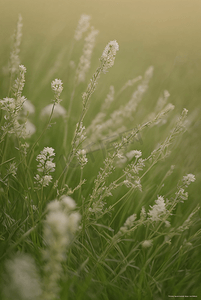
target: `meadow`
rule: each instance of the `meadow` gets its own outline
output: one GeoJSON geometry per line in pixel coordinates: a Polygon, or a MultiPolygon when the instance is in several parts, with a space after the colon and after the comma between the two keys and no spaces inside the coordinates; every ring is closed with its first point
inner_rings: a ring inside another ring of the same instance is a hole
{"type": "Polygon", "coordinates": [[[154,0],[151,6],[150,1],[90,1],[76,2],[50,1],[49,5],[43,0],[38,5],[37,10],[25,1],[5,3],[1,11],[1,24],[7,25],[0,38],[2,44],[0,62],[1,66],[0,111],[1,116],[0,157],[0,300],[107,299],[140,299],[201,298],[200,282],[201,278],[200,252],[201,248],[200,196],[201,164],[199,154],[201,149],[200,134],[200,44],[198,38],[201,27],[199,20],[199,1],[175,1],[163,2],[154,0]],[[10,19],[5,17],[9,10],[10,19]]]}

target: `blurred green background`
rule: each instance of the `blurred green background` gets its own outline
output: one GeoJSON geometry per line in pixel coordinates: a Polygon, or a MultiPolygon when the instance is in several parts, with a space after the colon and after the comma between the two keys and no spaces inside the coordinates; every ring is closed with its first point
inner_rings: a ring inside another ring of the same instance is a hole
{"type": "Polygon", "coordinates": [[[45,45],[52,54],[52,61],[60,49],[65,46],[69,47],[79,18],[82,13],[90,14],[92,18],[91,23],[100,31],[94,56],[94,61],[100,56],[105,45],[111,40],[116,39],[121,47],[114,67],[110,72],[113,83],[122,83],[122,78],[126,80],[143,73],[150,64],[155,66],[155,80],[157,84],[154,89],[157,94],[165,88],[171,93],[172,101],[179,106],[179,110],[184,106],[190,110],[192,103],[199,103],[200,89],[200,70],[201,48],[200,36],[201,30],[201,0],[143,0],[139,1],[133,0],[52,0],[4,0],[0,0],[0,23],[1,65],[5,65],[9,56],[10,38],[16,25],[18,14],[21,13],[23,20],[23,39],[21,56],[23,64],[27,66],[28,70],[27,77],[30,71],[29,65],[33,64],[35,58],[40,57],[45,45]]]}
{"type": "MultiPolygon", "coordinates": [[[[180,67],[185,64],[191,67],[191,72],[198,70],[199,66],[201,51],[200,35],[201,29],[201,1],[197,0],[143,0],[139,1],[133,0],[68,0],[5,0],[0,2],[0,35],[1,49],[4,43],[8,43],[9,38],[15,27],[19,12],[22,16],[24,25],[23,30],[23,39],[24,43],[34,43],[39,46],[40,41],[47,39],[53,42],[52,38],[57,36],[57,46],[52,42],[51,48],[69,43],[72,37],[79,18],[82,13],[90,14],[92,17],[92,23],[100,32],[98,39],[98,48],[101,54],[102,49],[109,40],[115,39],[119,42],[120,46],[119,58],[116,64],[120,64],[125,77],[127,73],[135,72],[151,64],[159,68],[164,80],[166,79],[175,64],[180,67]]],[[[194,77],[197,73],[192,73],[190,77],[194,77]]],[[[123,75],[119,73],[120,80],[123,75]]]]}
{"type": "MultiPolygon", "coordinates": [[[[91,24],[100,31],[93,56],[89,78],[98,65],[98,60],[106,44],[111,40],[117,39],[120,47],[114,66],[106,75],[102,76],[96,92],[91,101],[91,107],[86,119],[87,124],[91,118],[91,114],[98,110],[111,84],[118,90],[127,80],[143,74],[146,69],[152,64],[155,68],[154,77],[151,81],[149,90],[142,105],[145,103],[145,113],[149,113],[154,107],[158,98],[165,88],[171,93],[170,101],[175,105],[175,114],[179,114],[184,106],[188,109],[191,125],[184,137],[182,143],[177,149],[171,163],[177,163],[182,173],[187,171],[195,174],[200,181],[201,124],[200,119],[201,77],[200,73],[201,49],[200,35],[201,31],[201,0],[121,0],[20,0],[0,0],[0,7],[0,63],[1,67],[6,66],[9,56],[11,41],[10,37],[15,29],[19,12],[23,18],[23,39],[21,49],[21,61],[27,68],[25,92],[26,97],[35,103],[39,112],[41,108],[50,103],[52,97],[50,83],[56,76],[64,81],[63,104],[67,109],[71,90],[69,79],[65,77],[65,71],[59,71],[43,83],[43,79],[46,75],[47,70],[53,66],[59,52],[64,49],[64,55],[62,61],[62,68],[67,67],[68,53],[77,23],[82,13],[92,15],[91,24]]],[[[82,50],[83,44],[78,43],[73,59],[77,60],[82,50]]],[[[150,137],[150,142],[157,142],[159,133],[157,131],[150,137]]],[[[2,83],[0,93],[0,97],[6,97],[6,89],[2,83]]],[[[86,84],[81,87],[82,92],[85,88],[86,84]]],[[[121,98],[122,102],[130,99],[121,98]]],[[[167,126],[166,134],[170,128],[167,126]]]]}
{"type": "MultiPolygon", "coordinates": [[[[184,104],[188,110],[192,101],[198,102],[200,90],[200,70],[201,48],[200,36],[201,30],[201,0],[143,0],[139,1],[133,0],[44,0],[4,0],[0,0],[0,37],[1,51],[9,51],[10,39],[16,25],[18,14],[22,13],[23,21],[22,63],[28,66],[36,56],[35,52],[42,53],[44,42],[48,44],[51,51],[56,53],[63,46],[69,47],[79,18],[82,13],[90,14],[92,18],[91,23],[100,31],[94,56],[99,57],[108,41],[116,39],[121,47],[111,76],[117,84],[122,81],[122,76],[125,80],[142,73],[150,64],[155,66],[158,90],[168,89],[175,101],[184,104]]],[[[1,65],[6,62],[7,57],[0,55],[1,65]]]]}

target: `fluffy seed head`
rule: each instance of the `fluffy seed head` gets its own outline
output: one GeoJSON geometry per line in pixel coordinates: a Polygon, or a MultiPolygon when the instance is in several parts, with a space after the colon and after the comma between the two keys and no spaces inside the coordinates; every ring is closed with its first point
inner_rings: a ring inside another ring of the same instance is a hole
{"type": "Polygon", "coordinates": [[[40,186],[44,186],[44,187],[48,186],[51,181],[52,181],[52,176],[48,174],[55,171],[55,163],[51,162],[53,161],[53,156],[55,156],[54,149],[51,147],[44,147],[44,148],[37,157],[36,159],[39,163],[37,166],[37,170],[39,173],[34,177],[36,181],[35,183],[40,186]]]}
{"type": "Polygon", "coordinates": [[[67,212],[68,212],[75,209],[76,205],[75,201],[70,197],[65,195],[64,195],[60,197],[60,199],[67,212]]]}
{"type": "Polygon", "coordinates": [[[63,84],[61,80],[60,79],[56,79],[51,82],[51,87],[55,95],[55,99],[54,102],[58,104],[61,102],[60,96],[62,91],[63,91],[63,86],[62,86],[63,84]]]}
{"type": "Polygon", "coordinates": [[[56,92],[59,93],[57,92],[61,93],[63,89],[63,85],[62,87],[63,84],[61,80],[60,79],[56,79],[51,82],[51,86],[52,90],[56,93],[56,92]]]}
{"type": "Polygon", "coordinates": [[[9,67],[10,71],[12,74],[17,73],[19,64],[20,64],[20,60],[19,55],[20,51],[20,47],[22,35],[22,25],[23,27],[22,19],[21,15],[19,15],[17,25],[17,27],[13,36],[13,46],[10,54],[10,58],[9,67]]]}
{"type": "Polygon", "coordinates": [[[41,292],[40,279],[34,261],[31,257],[26,254],[17,254],[12,260],[8,260],[5,265],[7,273],[8,281],[4,288],[4,292],[6,299],[10,299],[35,300],[40,299],[41,292]]]}
{"type": "Polygon", "coordinates": [[[84,14],[82,14],[78,23],[78,25],[75,32],[74,38],[77,42],[78,41],[82,38],[83,33],[86,32],[89,27],[90,23],[91,16],[84,14]]]}
{"type": "Polygon", "coordinates": [[[129,228],[130,228],[134,225],[133,224],[137,217],[136,214],[132,214],[134,215],[129,216],[124,224],[124,226],[125,226],[129,228]]]}
{"type": "Polygon", "coordinates": [[[155,221],[159,221],[161,216],[164,216],[162,215],[166,214],[166,205],[164,199],[164,197],[163,196],[159,196],[157,200],[154,202],[156,203],[152,208],[151,206],[151,210],[149,210],[148,214],[150,219],[154,222],[155,221]]]}
{"type": "Polygon", "coordinates": [[[137,150],[133,150],[129,152],[125,155],[127,156],[130,161],[133,157],[138,158],[142,156],[142,152],[137,150]]]}
{"type": "Polygon", "coordinates": [[[185,186],[191,185],[189,184],[193,182],[196,180],[195,175],[191,174],[187,174],[186,176],[183,176],[183,182],[185,186]]]}
{"type": "Polygon", "coordinates": [[[116,53],[119,49],[119,46],[116,40],[112,41],[110,41],[105,48],[102,54],[101,59],[100,59],[103,65],[103,72],[106,73],[108,68],[112,67],[114,64],[116,53]]]}
{"type": "Polygon", "coordinates": [[[142,243],[142,247],[144,248],[148,248],[152,246],[152,240],[144,240],[142,243]]]}

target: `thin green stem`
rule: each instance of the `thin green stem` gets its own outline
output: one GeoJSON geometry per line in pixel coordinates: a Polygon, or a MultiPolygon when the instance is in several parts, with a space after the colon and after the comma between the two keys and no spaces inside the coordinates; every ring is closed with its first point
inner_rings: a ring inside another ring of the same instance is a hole
{"type": "MultiPolygon", "coordinates": [[[[36,145],[41,138],[42,137],[49,126],[52,118],[55,106],[56,103],[54,101],[53,105],[49,119],[45,127],[37,139],[34,143],[31,148],[28,152],[28,154],[32,152],[34,149],[36,145]]],[[[29,161],[29,167],[31,162],[32,156],[32,154],[29,161]]]]}

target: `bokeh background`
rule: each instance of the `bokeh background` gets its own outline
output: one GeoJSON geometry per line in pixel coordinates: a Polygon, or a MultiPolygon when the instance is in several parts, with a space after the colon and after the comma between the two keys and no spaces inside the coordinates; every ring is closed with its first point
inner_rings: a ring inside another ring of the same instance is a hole
{"type": "MultiPolygon", "coordinates": [[[[195,173],[197,178],[195,196],[201,192],[199,183],[201,178],[200,168],[201,134],[200,110],[201,106],[201,44],[200,40],[201,28],[201,0],[195,0],[75,0],[0,0],[0,55],[1,79],[4,75],[2,69],[8,62],[11,43],[10,38],[14,31],[19,13],[23,16],[23,39],[21,49],[21,61],[27,68],[25,94],[36,106],[36,112],[49,103],[52,96],[50,86],[50,81],[57,77],[62,79],[64,83],[63,104],[67,108],[71,91],[70,82],[65,72],[65,68],[68,62],[68,53],[78,20],[83,13],[91,15],[91,24],[100,31],[93,56],[91,69],[88,80],[98,65],[98,60],[106,44],[111,40],[117,39],[120,47],[114,66],[101,80],[96,92],[91,102],[91,107],[86,119],[87,124],[90,115],[97,111],[111,84],[117,89],[130,79],[142,74],[150,65],[154,66],[155,72],[148,91],[143,102],[145,113],[149,113],[154,107],[158,98],[165,88],[171,93],[170,101],[175,105],[175,116],[179,114],[184,106],[189,112],[190,126],[177,147],[168,164],[177,164],[178,172],[185,173],[195,173]],[[52,68],[58,55],[62,51],[61,67],[56,73],[44,80],[47,70],[52,68]]],[[[161,131],[165,138],[165,131],[157,130],[150,135],[142,137],[148,139],[148,143],[157,142],[161,131]]],[[[78,59],[81,53],[83,44],[78,44],[73,55],[74,60],[78,59]]],[[[6,84],[2,80],[0,92],[1,98],[6,96],[6,84]]],[[[129,99],[121,98],[122,102],[129,99]]],[[[167,126],[166,134],[170,128],[167,126]]],[[[144,145],[145,152],[148,147],[144,145]]]]}
{"type": "Polygon", "coordinates": [[[111,77],[117,84],[122,81],[123,76],[125,80],[142,73],[150,64],[155,66],[155,80],[157,84],[154,89],[156,93],[165,88],[171,93],[172,101],[178,104],[178,110],[184,105],[188,110],[193,102],[199,103],[200,89],[200,70],[201,48],[200,36],[201,30],[201,1],[197,0],[129,0],[35,0],[0,0],[0,33],[1,55],[0,59],[1,65],[5,64],[8,57],[9,49],[11,43],[10,38],[16,25],[18,14],[21,13],[23,20],[23,37],[21,57],[23,58],[22,63],[26,65],[29,73],[29,67],[40,55],[46,45],[46,56],[52,53],[52,61],[60,49],[65,46],[67,51],[74,33],[79,18],[82,13],[90,14],[92,18],[91,23],[100,31],[97,41],[97,45],[93,59],[96,60],[100,55],[107,42],[113,39],[117,40],[120,46],[120,50],[111,77]]]}
{"type": "Polygon", "coordinates": [[[101,55],[103,49],[108,41],[116,39],[120,45],[120,49],[111,78],[117,83],[122,81],[122,77],[126,79],[142,73],[150,65],[155,65],[155,78],[158,91],[164,88],[168,89],[175,102],[184,104],[188,110],[193,102],[199,102],[200,84],[200,70],[201,48],[200,36],[201,30],[201,2],[197,0],[129,0],[35,0],[0,0],[0,35],[1,53],[5,53],[0,58],[1,64],[6,63],[7,58],[5,54],[9,52],[9,48],[11,43],[10,38],[16,25],[18,14],[22,15],[24,24],[23,29],[22,53],[23,63],[28,67],[43,50],[45,44],[50,49],[46,56],[52,52],[52,60],[58,51],[64,46],[68,49],[81,13],[91,14],[94,27],[100,30],[94,56],[94,60],[101,55]]]}

